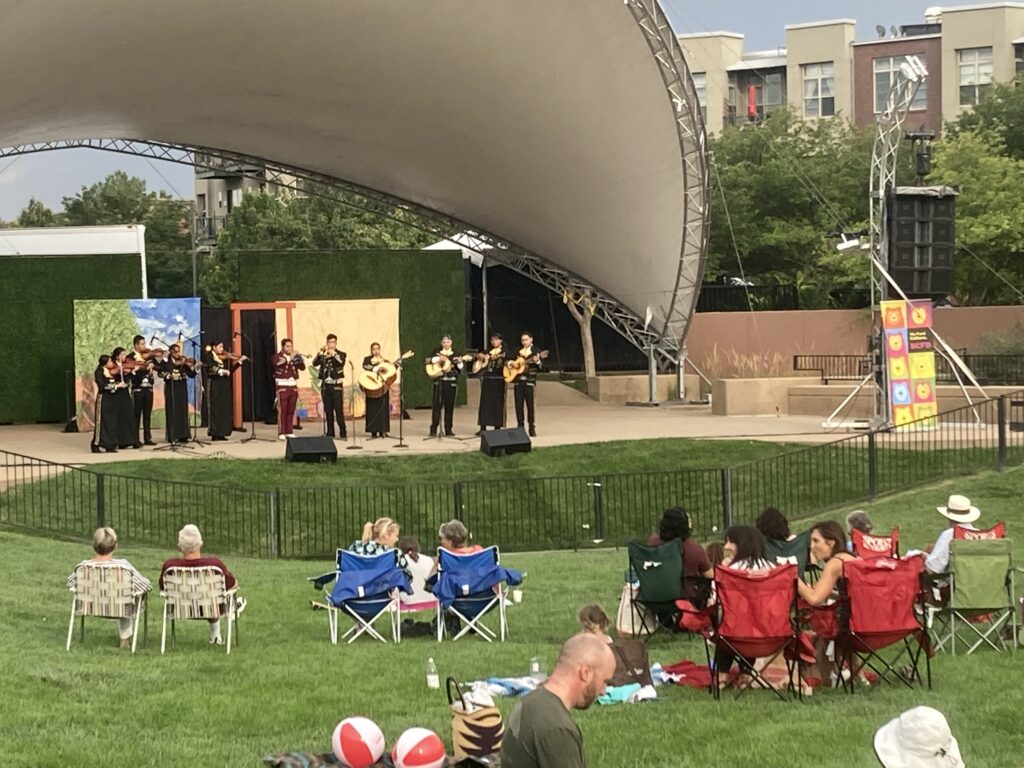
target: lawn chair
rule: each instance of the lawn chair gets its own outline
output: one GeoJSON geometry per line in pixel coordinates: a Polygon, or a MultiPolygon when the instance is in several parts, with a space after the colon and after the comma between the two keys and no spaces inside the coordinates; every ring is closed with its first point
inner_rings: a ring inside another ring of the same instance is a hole
{"type": "Polygon", "coordinates": [[[899,527],[893,529],[889,536],[882,536],[874,534],[867,534],[855,529],[851,532],[854,554],[863,559],[872,559],[881,557],[894,558],[899,558],[899,527]]]}
{"type": "Polygon", "coordinates": [[[172,640],[175,635],[175,622],[181,620],[218,620],[225,614],[227,619],[227,635],[226,644],[227,654],[231,653],[233,630],[242,603],[237,594],[237,585],[230,590],[226,588],[225,576],[221,569],[213,566],[198,567],[171,567],[165,571],[162,578],[163,586],[160,593],[164,600],[162,624],[161,654],[165,653],[168,622],[171,624],[172,640]]]}
{"type": "Polygon", "coordinates": [[[795,536],[792,540],[784,541],[773,539],[765,539],[765,546],[767,559],[781,565],[786,564],[793,564],[797,566],[799,574],[804,574],[808,570],[809,554],[810,531],[805,531],[795,536]]]}
{"type": "Polygon", "coordinates": [[[936,646],[941,649],[947,648],[955,656],[957,642],[964,644],[967,655],[986,645],[1000,652],[1009,649],[1002,632],[1008,625],[1011,629],[1011,647],[1017,647],[1017,621],[1012,553],[1012,541],[1007,539],[954,539],[950,546],[949,584],[950,590],[948,603],[935,610],[934,617],[938,619],[935,634],[936,646]]]}
{"type": "Polygon", "coordinates": [[[921,558],[902,560],[883,558],[849,560],[843,564],[843,577],[840,583],[839,632],[835,642],[836,656],[842,670],[848,669],[850,674],[841,676],[844,688],[852,694],[858,675],[866,666],[877,674],[879,682],[902,683],[913,689],[914,682],[924,682],[920,672],[920,661],[923,653],[927,672],[927,687],[931,689],[930,645],[927,633],[918,618],[924,614],[924,593],[921,579],[923,566],[921,558]],[[905,655],[908,665],[896,668],[905,655]]]}
{"type": "Polygon", "coordinates": [[[343,612],[353,619],[353,624],[342,636],[349,644],[364,634],[386,644],[387,638],[373,626],[386,616],[390,622],[391,641],[401,642],[400,606],[399,592],[411,593],[412,589],[408,578],[399,566],[399,551],[395,549],[367,556],[339,548],[336,554],[336,572],[310,578],[316,588],[323,588],[328,618],[331,643],[337,645],[339,614],[343,612]]]}
{"type": "MultiPolygon", "coordinates": [[[[82,563],[75,569],[75,586],[71,590],[72,594],[71,615],[68,632],[66,651],[70,650],[76,616],[80,619],[80,639],[84,639],[85,621],[86,616],[113,619],[132,619],[132,635],[131,652],[135,653],[137,641],[139,618],[147,606],[146,593],[133,594],[133,575],[131,570],[121,565],[105,563],[82,563]]],[[[145,627],[148,634],[148,609],[145,627]]]]}
{"type": "Polygon", "coordinates": [[[803,697],[797,675],[799,643],[796,623],[797,569],[796,564],[785,564],[767,571],[741,571],[719,566],[714,570],[718,603],[721,611],[719,624],[707,643],[709,669],[712,677],[711,690],[716,699],[720,697],[721,669],[712,659],[711,648],[735,656],[741,672],[751,676],[751,684],[737,691],[737,697],[755,684],[772,691],[784,701],[786,696],[766,679],[763,672],[780,655],[784,657],[789,678],[787,689],[790,693],[803,697]],[[757,658],[765,660],[760,664],[751,663],[757,658]]]}
{"type": "Polygon", "coordinates": [[[630,571],[635,580],[635,588],[631,590],[632,616],[639,618],[642,626],[634,628],[633,635],[650,637],[660,630],[672,632],[678,621],[679,613],[676,602],[688,598],[682,583],[682,554],[678,539],[655,546],[632,540],[627,544],[630,571]]]}
{"type": "Polygon", "coordinates": [[[499,638],[503,643],[508,633],[506,611],[508,587],[521,584],[522,576],[520,572],[500,566],[500,554],[497,546],[491,546],[474,553],[456,554],[442,548],[437,551],[438,574],[432,591],[439,601],[439,614],[437,622],[437,640],[441,642],[446,630],[445,617],[454,617],[460,627],[451,638],[454,642],[472,632],[490,642],[499,638]],[[484,616],[497,608],[499,627],[497,633],[483,622],[484,616]]]}
{"type": "Polygon", "coordinates": [[[988,529],[973,529],[960,525],[954,526],[954,540],[975,540],[1004,539],[1006,534],[1006,526],[1005,522],[999,521],[992,527],[988,529]]]}

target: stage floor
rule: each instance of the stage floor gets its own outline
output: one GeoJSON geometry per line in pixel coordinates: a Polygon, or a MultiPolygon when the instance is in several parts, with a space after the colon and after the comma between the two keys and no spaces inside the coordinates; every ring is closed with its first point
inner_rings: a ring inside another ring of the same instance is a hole
{"type": "MultiPolygon", "coordinates": [[[[821,417],[804,416],[726,417],[711,415],[710,406],[666,405],[655,407],[616,406],[595,402],[574,389],[555,382],[537,382],[537,436],[532,443],[537,447],[610,441],[677,437],[715,439],[743,438],[779,442],[821,443],[847,436],[845,432],[822,432],[821,417]]],[[[285,443],[276,439],[276,426],[256,423],[257,440],[242,444],[249,432],[237,432],[226,442],[209,443],[190,449],[170,452],[162,442],[155,448],[127,449],[111,454],[92,454],[89,449],[91,434],[63,434],[58,425],[20,425],[0,427],[0,449],[63,464],[82,464],[160,458],[201,458],[224,457],[243,459],[282,458],[285,443]]],[[[398,449],[398,421],[392,418],[393,438],[372,440],[364,438],[362,420],[357,420],[359,450],[344,450],[355,443],[350,433],[348,441],[337,440],[339,460],[368,456],[477,451],[481,440],[475,437],[478,389],[470,386],[469,405],[455,409],[454,428],[457,438],[429,439],[430,411],[414,409],[403,423],[405,450],[398,449]]],[[[322,422],[306,422],[297,436],[321,435],[322,422]]],[[[512,426],[515,421],[510,392],[507,413],[512,426]]],[[[208,441],[204,429],[199,430],[199,440],[208,441]]]]}

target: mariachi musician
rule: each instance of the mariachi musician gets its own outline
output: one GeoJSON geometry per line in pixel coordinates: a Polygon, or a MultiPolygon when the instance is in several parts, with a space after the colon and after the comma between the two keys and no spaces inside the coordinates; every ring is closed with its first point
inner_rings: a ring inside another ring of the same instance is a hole
{"type": "Polygon", "coordinates": [[[206,347],[207,395],[206,399],[208,411],[208,433],[213,441],[225,441],[231,433],[233,417],[231,375],[236,370],[249,358],[244,355],[238,355],[225,351],[223,341],[206,347]]]}
{"type": "Polygon", "coordinates": [[[459,375],[463,371],[464,359],[454,354],[451,336],[447,334],[441,337],[441,346],[426,360],[428,364],[441,367],[441,373],[433,380],[432,401],[432,419],[429,433],[432,438],[436,436],[441,424],[442,410],[444,417],[444,436],[453,436],[453,415],[459,375]]]}
{"type": "Polygon", "coordinates": [[[481,380],[479,409],[478,414],[479,434],[489,427],[497,429],[504,427],[505,413],[505,391],[506,385],[503,374],[503,368],[506,357],[501,334],[492,333],[490,339],[490,349],[485,353],[481,353],[474,367],[481,380]]]}
{"type": "MultiPolygon", "coordinates": [[[[366,396],[365,421],[365,430],[374,438],[384,438],[390,430],[389,395],[389,389],[385,388],[379,396],[366,396]]],[[[362,368],[366,371],[375,371],[379,365],[389,362],[382,358],[380,343],[374,342],[370,348],[370,354],[363,359],[362,368]]]]}
{"type": "Polygon", "coordinates": [[[135,366],[131,375],[131,383],[134,417],[134,429],[137,443],[140,424],[143,430],[143,441],[146,446],[156,445],[152,438],[151,421],[153,406],[154,379],[153,372],[156,362],[163,354],[163,350],[147,350],[143,335],[136,335],[133,339],[133,351],[126,357],[135,361],[135,366]]]}
{"type": "Polygon", "coordinates": [[[108,453],[117,451],[117,413],[115,408],[107,406],[113,402],[113,397],[117,390],[124,385],[116,381],[112,372],[108,365],[111,359],[109,355],[104,354],[99,357],[97,367],[94,372],[94,380],[97,388],[94,415],[94,428],[91,446],[91,453],[99,453],[101,448],[108,453]]]}
{"type": "Polygon", "coordinates": [[[527,331],[523,331],[520,338],[521,346],[517,356],[525,362],[525,370],[515,380],[513,385],[514,403],[518,427],[523,428],[528,422],[528,433],[530,437],[536,437],[535,422],[535,390],[538,372],[541,368],[542,354],[533,349],[533,336],[527,331]],[[524,414],[529,420],[524,420],[524,414]]]}
{"type": "Polygon", "coordinates": [[[344,391],[344,367],[347,357],[346,353],[337,349],[337,337],[334,333],[326,336],[326,344],[313,359],[311,365],[318,369],[321,385],[321,395],[323,400],[326,435],[333,438],[335,436],[334,425],[336,419],[338,426],[340,439],[347,439],[346,425],[344,419],[343,395],[344,391]]]}
{"type": "Polygon", "coordinates": [[[181,353],[179,344],[173,344],[169,347],[167,357],[155,367],[164,382],[166,439],[169,444],[189,442],[190,432],[188,414],[189,401],[188,392],[188,379],[195,379],[197,361],[193,358],[185,358],[181,353]]]}
{"type": "Polygon", "coordinates": [[[306,369],[303,355],[295,353],[292,339],[286,338],[281,341],[281,349],[271,359],[275,383],[278,406],[278,439],[283,440],[293,436],[293,427],[298,395],[298,383],[299,371],[306,369]]]}
{"type": "Polygon", "coordinates": [[[122,449],[128,447],[139,448],[143,445],[138,439],[138,430],[135,424],[135,414],[131,391],[131,381],[136,361],[127,359],[125,349],[117,346],[112,352],[108,366],[111,370],[114,380],[122,386],[116,388],[107,405],[108,415],[110,411],[116,411],[116,424],[117,446],[122,449]]]}

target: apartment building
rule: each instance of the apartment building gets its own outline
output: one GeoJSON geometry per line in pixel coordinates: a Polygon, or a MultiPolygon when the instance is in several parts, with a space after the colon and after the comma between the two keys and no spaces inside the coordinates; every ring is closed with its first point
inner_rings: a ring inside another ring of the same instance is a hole
{"type": "Polygon", "coordinates": [[[917,55],[929,70],[928,82],[916,93],[907,127],[939,132],[944,121],[952,120],[975,104],[992,81],[1008,81],[1024,69],[1024,3],[1007,2],[927,9],[925,20],[887,29],[879,25],[877,39],[856,41],[856,22],[850,18],[784,26],[784,47],[765,51],[743,51],[743,35],[731,31],[680,35],[679,40],[693,76],[709,133],[762,118],[785,103],[804,119],[819,119],[842,115],[861,127],[873,124],[885,107],[886,98],[906,56],[917,55]]]}
{"type": "MultiPolygon", "coordinates": [[[[226,224],[231,211],[242,203],[245,195],[260,191],[275,195],[280,192],[279,185],[269,180],[266,170],[261,166],[227,161],[211,156],[200,157],[203,166],[195,169],[194,187],[197,240],[200,244],[213,245],[226,224]]],[[[294,179],[287,177],[288,184],[294,183],[294,179]]]]}

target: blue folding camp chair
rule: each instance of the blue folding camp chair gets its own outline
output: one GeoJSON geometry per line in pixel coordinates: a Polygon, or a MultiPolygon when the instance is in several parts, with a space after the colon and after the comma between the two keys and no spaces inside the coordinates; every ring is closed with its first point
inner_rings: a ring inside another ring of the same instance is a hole
{"type": "Polygon", "coordinates": [[[520,572],[500,566],[499,548],[492,546],[471,554],[455,554],[442,548],[438,550],[438,572],[433,591],[439,602],[439,615],[437,623],[438,642],[442,640],[445,629],[444,617],[448,615],[458,620],[460,627],[451,640],[457,640],[473,631],[489,642],[499,638],[503,642],[507,634],[506,608],[508,587],[518,585],[523,581],[520,572]],[[482,622],[483,617],[496,608],[498,609],[499,628],[497,633],[482,622]]]}
{"type": "Polygon", "coordinates": [[[331,642],[336,645],[338,640],[338,614],[344,612],[353,619],[353,625],[341,637],[351,643],[363,633],[386,644],[386,637],[373,626],[386,615],[391,625],[390,632],[393,642],[401,642],[399,591],[413,592],[408,578],[398,565],[399,550],[391,550],[372,556],[361,555],[340,548],[337,552],[337,569],[335,573],[310,578],[316,588],[324,589],[331,642]]]}

